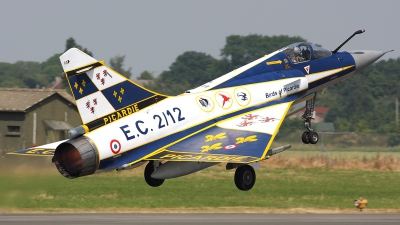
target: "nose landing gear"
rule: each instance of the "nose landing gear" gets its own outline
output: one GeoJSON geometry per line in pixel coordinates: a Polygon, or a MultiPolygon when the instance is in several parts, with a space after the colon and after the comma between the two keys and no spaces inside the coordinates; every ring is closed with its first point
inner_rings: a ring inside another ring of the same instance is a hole
{"type": "Polygon", "coordinates": [[[306,101],[306,110],[304,114],[303,114],[301,118],[303,119],[305,128],[308,129],[302,135],[302,140],[304,144],[310,144],[308,143],[315,144],[318,142],[319,138],[318,133],[314,131],[311,127],[311,121],[313,118],[312,116],[314,112],[315,104],[315,97],[306,101]]]}

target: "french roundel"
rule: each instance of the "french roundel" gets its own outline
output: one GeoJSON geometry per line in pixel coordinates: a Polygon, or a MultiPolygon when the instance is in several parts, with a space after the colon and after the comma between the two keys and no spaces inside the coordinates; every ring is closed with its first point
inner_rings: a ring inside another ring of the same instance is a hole
{"type": "Polygon", "coordinates": [[[113,139],[110,143],[110,147],[111,151],[115,154],[118,154],[119,153],[121,149],[121,145],[119,141],[115,139],[113,139]]]}
{"type": "Polygon", "coordinates": [[[235,144],[231,144],[233,145],[228,145],[223,147],[224,150],[228,150],[232,149],[237,148],[237,145],[235,144]]]}

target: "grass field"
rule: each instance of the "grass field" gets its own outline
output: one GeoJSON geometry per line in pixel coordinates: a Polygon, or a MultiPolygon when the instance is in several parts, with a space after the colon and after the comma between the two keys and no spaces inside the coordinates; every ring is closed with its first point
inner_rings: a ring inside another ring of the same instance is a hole
{"type": "Polygon", "coordinates": [[[0,161],[0,212],[19,212],[42,211],[51,212],[76,211],[100,211],[104,212],[150,210],[161,209],[194,209],[194,211],[220,211],[227,208],[231,211],[237,209],[245,209],[249,212],[262,210],[283,210],[284,212],[300,208],[322,210],[345,210],[355,212],[353,200],[361,196],[369,200],[368,210],[393,210],[400,213],[400,175],[398,168],[398,158],[389,155],[389,160],[396,160],[392,170],[384,166],[380,168],[371,168],[365,165],[369,163],[388,164],[387,158],[379,156],[371,159],[337,158],[337,163],[349,164],[349,160],[356,160],[357,164],[352,167],[331,166],[330,162],[324,158],[313,156],[301,158],[281,156],[264,161],[256,172],[257,176],[256,184],[252,190],[245,192],[237,190],[233,181],[234,170],[226,171],[223,165],[210,168],[191,175],[175,179],[166,180],[164,184],[157,188],[148,187],[143,178],[143,168],[120,172],[110,172],[69,180],[60,175],[48,159],[29,158],[29,163],[24,159],[16,158],[0,161]],[[288,161],[293,161],[289,166],[282,165],[288,161]]]}

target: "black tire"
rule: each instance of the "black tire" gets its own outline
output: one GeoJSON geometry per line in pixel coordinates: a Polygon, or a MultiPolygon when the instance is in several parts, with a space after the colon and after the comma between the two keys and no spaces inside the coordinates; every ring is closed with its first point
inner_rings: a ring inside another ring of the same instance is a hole
{"type": "MultiPolygon", "coordinates": [[[[148,185],[153,187],[157,187],[163,184],[164,180],[165,179],[156,179],[151,177],[151,175],[154,171],[154,168],[153,163],[151,160],[146,166],[144,172],[144,176],[145,180],[148,185]]],[[[161,163],[160,164],[161,166],[161,163]]]]}
{"type": "Polygon", "coordinates": [[[312,144],[316,144],[318,142],[319,138],[319,137],[317,132],[313,132],[313,131],[309,133],[308,138],[310,143],[312,144]]]}
{"type": "Polygon", "coordinates": [[[309,137],[309,133],[310,132],[306,131],[302,134],[302,140],[304,144],[309,144],[310,142],[309,137]]]}
{"type": "Polygon", "coordinates": [[[252,166],[248,165],[243,166],[239,167],[236,170],[234,178],[236,186],[240,190],[246,191],[251,189],[254,185],[256,180],[256,175],[254,170],[252,166]]]}

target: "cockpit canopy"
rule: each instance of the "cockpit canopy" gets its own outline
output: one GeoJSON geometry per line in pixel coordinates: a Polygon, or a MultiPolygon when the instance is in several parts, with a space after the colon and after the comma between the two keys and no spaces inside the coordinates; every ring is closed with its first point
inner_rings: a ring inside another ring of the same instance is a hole
{"type": "Polygon", "coordinates": [[[323,58],[332,55],[331,51],[324,49],[320,47],[303,42],[299,42],[290,45],[286,47],[283,51],[286,55],[291,61],[293,63],[299,63],[307,61],[312,60],[323,58]]]}

